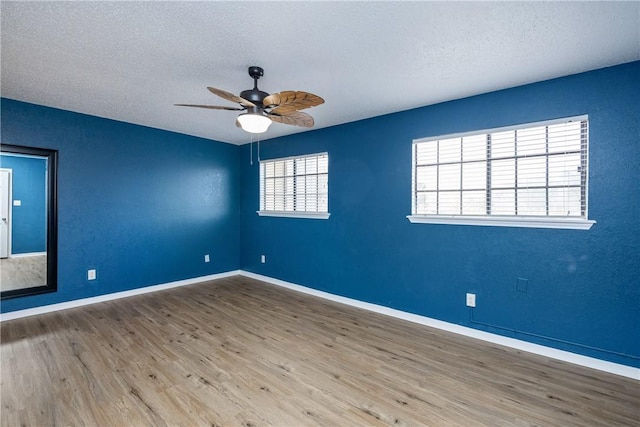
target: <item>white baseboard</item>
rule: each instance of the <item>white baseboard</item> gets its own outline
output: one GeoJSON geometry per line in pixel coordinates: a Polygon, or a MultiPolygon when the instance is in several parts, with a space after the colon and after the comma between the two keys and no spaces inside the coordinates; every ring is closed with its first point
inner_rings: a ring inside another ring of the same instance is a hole
{"type": "Polygon", "coordinates": [[[0,322],[93,304],[183,286],[239,275],[251,278],[336,302],[442,330],[547,357],[606,372],[634,379],[640,381],[640,369],[577,354],[490,333],[398,310],[337,295],[262,275],[241,270],[232,271],[204,276],[103,295],[0,314],[0,322]]]}
{"type": "Polygon", "coordinates": [[[239,275],[241,270],[235,270],[233,271],[215,274],[161,284],[124,291],[59,303],[5,313],[0,314],[0,322],[31,316],[53,312],[118,299],[178,287],[184,286],[217,279],[239,275]]]}
{"type": "Polygon", "coordinates": [[[435,319],[353,299],[325,292],[262,275],[241,270],[240,274],[244,276],[329,300],[427,326],[496,344],[570,363],[614,374],[637,380],[640,380],[640,369],[552,348],[471,328],[442,321],[435,319]]]}
{"type": "Polygon", "coordinates": [[[46,250],[45,252],[38,252],[26,253],[12,254],[8,257],[11,258],[21,258],[25,257],[42,256],[47,255],[47,254],[46,250]]]}

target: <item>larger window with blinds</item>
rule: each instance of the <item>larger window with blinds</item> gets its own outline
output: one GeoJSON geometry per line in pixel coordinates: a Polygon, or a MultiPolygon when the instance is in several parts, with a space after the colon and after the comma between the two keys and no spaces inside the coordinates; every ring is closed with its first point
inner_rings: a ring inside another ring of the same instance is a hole
{"type": "Polygon", "coordinates": [[[329,217],[328,208],[328,153],[323,153],[317,154],[260,161],[260,209],[257,214],[269,216],[275,216],[296,217],[325,219],[329,217]]]}
{"type": "Polygon", "coordinates": [[[408,217],[413,222],[446,223],[588,229],[595,222],[587,220],[588,148],[588,120],[585,116],[463,134],[415,140],[413,144],[412,214],[408,217]]]}

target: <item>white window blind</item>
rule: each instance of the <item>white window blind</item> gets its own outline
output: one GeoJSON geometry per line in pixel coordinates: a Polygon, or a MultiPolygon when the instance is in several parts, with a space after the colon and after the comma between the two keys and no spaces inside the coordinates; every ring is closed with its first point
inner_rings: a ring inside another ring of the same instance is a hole
{"type": "Polygon", "coordinates": [[[588,121],[586,116],[445,137],[416,140],[413,145],[413,167],[412,216],[493,218],[546,218],[574,220],[587,220],[588,134],[588,121]]]}
{"type": "Polygon", "coordinates": [[[277,212],[284,213],[328,213],[328,153],[260,161],[260,214],[277,212]]]}

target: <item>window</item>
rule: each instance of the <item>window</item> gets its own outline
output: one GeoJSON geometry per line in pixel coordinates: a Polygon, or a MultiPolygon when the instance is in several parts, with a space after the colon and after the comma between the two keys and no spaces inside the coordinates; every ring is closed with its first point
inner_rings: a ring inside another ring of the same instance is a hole
{"type": "Polygon", "coordinates": [[[329,215],[328,210],[328,153],[322,153],[311,155],[260,161],[260,209],[257,213],[262,216],[278,216],[304,218],[327,219],[329,215]]]}
{"type": "Polygon", "coordinates": [[[588,134],[587,115],[545,122],[464,134],[414,140],[412,167],[412,215],[408,216],[410,222],[561,228],[589,229],[594,222],[587,220],[588,134]]]}

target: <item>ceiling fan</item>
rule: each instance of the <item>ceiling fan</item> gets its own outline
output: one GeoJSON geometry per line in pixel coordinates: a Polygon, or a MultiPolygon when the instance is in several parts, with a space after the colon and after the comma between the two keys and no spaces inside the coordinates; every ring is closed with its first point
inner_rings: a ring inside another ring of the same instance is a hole
{"type": "Polygon", "coordinates": [[[299,111],[307,108],[323,104],[324,100],[320,97],[311,93],[302,91],[286,91],[270,94],[258,89],[257,83],[259,78],[264,75],[264,70],[257,66],[248,67],[249,76],[255,80],[253,89],[242,91],[239,96],[217,88],[207,87],[210,92],[229,101],[240,104],[241,107],[233,107],[209,105],[183,104],[174,104],[178,106],[182,106],[211,109],[242,111],[247,111],[239,115],[236,121],[237,126],[250,133],[265,133],[272,122],[304,127],[311,127],[315,124],[313,119],[309,114],[299,111]]]}

